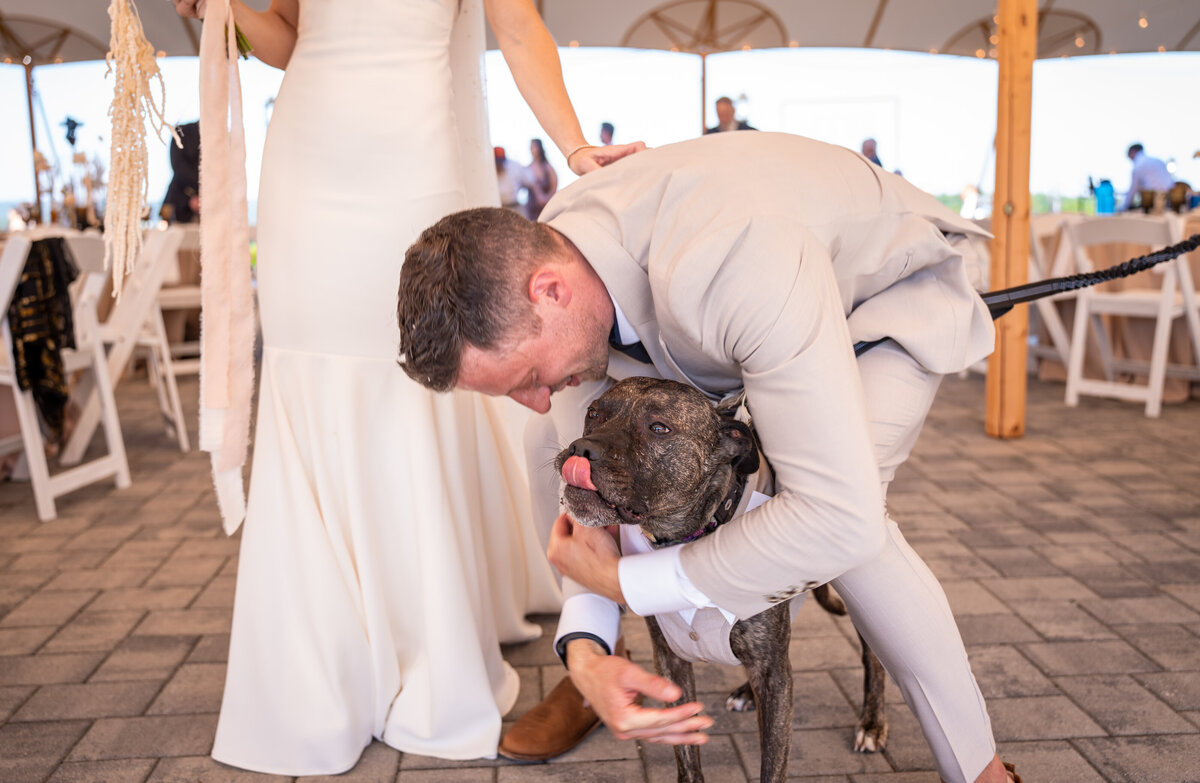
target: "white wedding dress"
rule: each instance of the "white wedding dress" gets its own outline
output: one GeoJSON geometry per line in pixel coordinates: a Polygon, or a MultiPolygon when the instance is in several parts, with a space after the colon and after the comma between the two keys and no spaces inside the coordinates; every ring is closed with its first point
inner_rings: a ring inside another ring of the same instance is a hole
{"type": "Polygon", "coordinates": [[[503,716],[517,698],[518,678],[499,653],[498,642],[533,639],[539,629],[523,620],[526,612],[558,610],[559,592],[530,519],[525,473],[512,439],[525,420],[514,403],[463,393],[434,395],[408,379],[397,365],[396,292],[404,251],[423,229],[448,212],[498,201],[482,92],[483,14],[476,0],[398,0],[302,0],[297,43],[278,96],[264,154],[258,217],[258,290],[264,346],[248,510],[241,546],[228,670],[213,758],[240,767],[283,775],[329,774],[351,769],[373,736],[405,752],[455,759],[494,757],[503,716]]]}

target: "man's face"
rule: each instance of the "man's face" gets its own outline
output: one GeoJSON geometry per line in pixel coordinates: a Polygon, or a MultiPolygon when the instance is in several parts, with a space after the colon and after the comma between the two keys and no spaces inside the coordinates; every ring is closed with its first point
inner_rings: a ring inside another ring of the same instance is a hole
{"type": "Polygon", "coordinates": [[[603,319],[589,312],[570,313],[562,309],[539,308],[542,321],[540,332],[510,341],[505,348],[487,351],[468,345],[463,352],[457,388],[480,392],[492,396],[507,396],[539,413],[546,413],[551,407],[550,395],[568,386],[577,386],[583,382],[603,379],[606,375],[609,355],[608,335],[611,323],[602,323],[603,319]]]}
{"type": "Polygon", "coordinates": [[[718,119],[718,124],[723,125],[729,124],[734,119],[734,108],[731,102],[716,102],[716,111],[718,119]]]}

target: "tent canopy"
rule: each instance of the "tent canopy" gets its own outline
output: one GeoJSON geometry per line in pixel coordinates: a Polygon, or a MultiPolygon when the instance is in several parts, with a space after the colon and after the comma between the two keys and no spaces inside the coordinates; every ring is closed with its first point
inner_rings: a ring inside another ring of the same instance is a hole
{"type": "MultiPolygon", "coordinates": [[[[0,60],[13,64],[23,64],[25,56],[31,58],[30,66],[104,59],[109,47],[110,32],[107,0],[5,0],[0,16],[0,60]]],[[[137,6],[147,38],[160,51],[167,55],[195,56],[198,50],[200,23],[195,20],[184,19],[175,12],[174,5],[163,0],[142,0],[137,6]]]]}
{"type": "MultiPolygon", "coordinates": [[[[559,45],[636,47],[703,53],[743,49],[797,46],[877,48],[983,57],[994,56],[995,0],[804,0],[624,0],[535,0],[559,45]]],[[[1039,5],[1038,57],[1162,51],[1200,51],[1200,4],[1194,0],[1157,0],[1137,5],[1126,0],[1044,0],[1039,5]]],[[[33,65],[104,58],[109,38],[108,0],[5,0],[0,17],[0,58],[18,65],[29,55],[33,65]]],[[[192,56],[198,52],[200,23],[177,16],[173,4],[162,0],[141,0],[137,5],[149,41],[166,55],[192,56]]],[[[265,7],[270,0],[252,0],[251,6],[265,7]]]]}
{"type": "MultiPolygon", "coordinates": [[[[820,0],[662,0],[659,4],[642,0],[610,0],[600,3],[577,0],[540,0],[539,5],[548,26],[560,44],[668,49],[698,53],[787,46],[877,48],[983,57],[995,57],[995,0],[842,0],[835,4],[820,0]]],[[[1039,5],[1038,56],[1042,58],[1076,55],[1164,51],[1200,51],[1200,4],[1193,0],[1160,0],[1140,5],[1123,0],[1044,0],[1039,5]]]]}

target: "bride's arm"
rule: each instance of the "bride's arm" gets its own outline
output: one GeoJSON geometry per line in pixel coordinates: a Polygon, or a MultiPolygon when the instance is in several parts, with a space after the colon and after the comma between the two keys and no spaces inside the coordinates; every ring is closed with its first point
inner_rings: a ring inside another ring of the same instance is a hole
{"type": "Polygon", "coordinates": [[[556,45],[538,14],[531,0],[484,0],[485,9],[493,31],[519,90],[541,125],[567,159],[568,166],[578,175],[644,148],[641,142],[604,148],[583,146],[587,144],[564,84],[556,45]]]}
{"type": "MultiPolygon", "coordinates": [[[[258,12],[238,0],[229,0],[238,27],[249,41],[255,56],[262,61],[277,68],[285,68],[296,43],[298,15],[298,0],[273,0],[266,11],[258,12]]],[[[206,6],[205,0],[173,0],[177,11],[181,16],[203,19],[206,6]]]]}

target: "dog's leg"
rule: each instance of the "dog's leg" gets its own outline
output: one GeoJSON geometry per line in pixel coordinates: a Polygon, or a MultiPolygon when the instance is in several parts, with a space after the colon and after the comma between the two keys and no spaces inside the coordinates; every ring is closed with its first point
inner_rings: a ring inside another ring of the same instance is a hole
{"type": "Polygon", "coordinates": [[[854,750],[860,752],[877,752],[885,749],[887,740],[888,728],[885,711],[885,698],[886,672],[880,662],[860,634],[859,638],[862,651],[862,659],[864,674],[864,685],[863,702],[855,737],[854,750]]]}
{"type": "Polygon", "coordinates": [[[757,711],[761,750],[760,783],[782,783],[786,780],[793,726],[793,679],[788,653],[790,626],[790,614],[785,602],[747,621],[741,621],[736,624],[730,638],[731,648],[746,668],[757,711]]]}
{"type": "MultiPolygon", "coordinates": [[[[666,706],[673,706],[695,700],[695,684],[692,664],[679,657],[671,650],[654,617],[649,616],[645,618],[653,645],[655,665],[658,674],[670,680],[680,687],[682,692],[680,699],[666,706]]],[[[703,783],[699,746],[691,745],[675,745],[674,750],[677,766],[678,783],[703,783]]]]}

